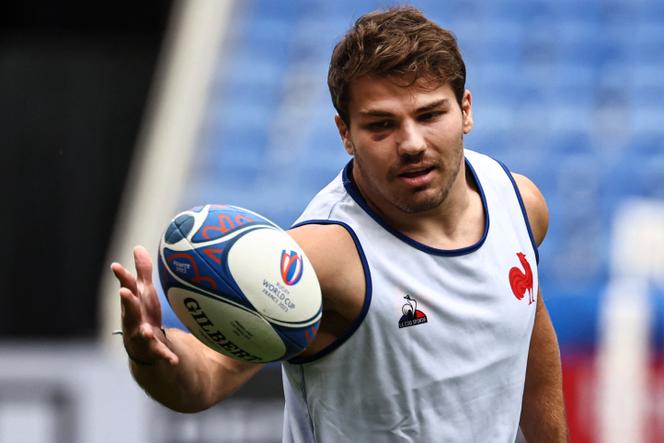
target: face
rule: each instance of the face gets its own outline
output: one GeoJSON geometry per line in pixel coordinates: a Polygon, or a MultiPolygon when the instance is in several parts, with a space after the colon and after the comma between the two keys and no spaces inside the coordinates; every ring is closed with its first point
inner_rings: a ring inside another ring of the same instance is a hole
{"type": "Polygon", "coordinates": [[[350,124],[346,125],[337,115],[336,122],[346,150],[354,159],[353,177],[368,203],[383,212],[395,209],[411,214],[435,209],[445,201],[456,183],[460,181],[459,172],[463,164],[463,136],[472,130],[471,95],[466,90],[460,107],[449,84],[435,87],[420,81],[405,87],[389,78],[379,78],[366,76],[353,80],[350,90],[349,116],[350,124]]]}

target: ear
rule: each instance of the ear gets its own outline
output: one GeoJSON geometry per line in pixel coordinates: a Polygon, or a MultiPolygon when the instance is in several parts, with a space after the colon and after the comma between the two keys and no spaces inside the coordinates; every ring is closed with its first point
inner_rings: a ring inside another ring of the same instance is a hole
{"type": "Polygon", "coordinates": [[[464,134],[468,134],[472,130],[473,126],[472,103],[472,96],[470,90],[465,90],[462,101],[461,107],[463,119],[463,130],[464,134]]]}
{"type": "Polygon", "coordinates": [[[337,127],[342,142],[346,151],[350,156],[354,155],[354,146],[350,138],[350,131],[347,124],[343,120],[338,114],[335,117],[335,123],[337,127]]]}

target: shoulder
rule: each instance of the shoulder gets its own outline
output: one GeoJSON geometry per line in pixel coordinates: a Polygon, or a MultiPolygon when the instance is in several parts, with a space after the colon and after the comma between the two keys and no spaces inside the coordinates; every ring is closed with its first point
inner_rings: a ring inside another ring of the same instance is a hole
{"type": "Polygon", "coordinates": [[[315,271],[323,292],[324,302],[328,309],[337,310],[335,305],[350,302],[345,298],[364,291],[358,286],[363,286],[364,274],[362,265],[357,246],[350,232],[343,225],[332,223],[330,224],[305,224],[289,230],[289,234],[293,237],[300,246],[311,263],[315,271]]]}
{"type": "Polygon", "coordinates": [[[289,234],[296,240],[313,266],[320,284],[323,300],[323,316],[315,341],[299,356],[308,357],[315,355],[345,335],[349,331],[360,313],[365,300],[366,289],[364,271],[357,246],[351,234],[344,226],[337,224],[306,224],[290,230],[289,234]]]}
{"type": "Polygon", "coordinates": [[[537,244],[540,245],[544,239],[548,230],[549,218],[548,208],[545,200],[540,190],[528,177],[516,173],[512,173],[525,207],[534,238],[537,244]]]}
{"type": "Polygon", "coordinates": [[[344,262],[343,257],[355,250],[355,245],[350,233],[345,227],[340,224],[333,223],[325,224],[317,224],[313,223],[299,226],[289,230],[288,232],[302,248],[310,261],[315,262],[323,266],[321,270],[323,274],[331,267],[343,266],[344,262]]]}

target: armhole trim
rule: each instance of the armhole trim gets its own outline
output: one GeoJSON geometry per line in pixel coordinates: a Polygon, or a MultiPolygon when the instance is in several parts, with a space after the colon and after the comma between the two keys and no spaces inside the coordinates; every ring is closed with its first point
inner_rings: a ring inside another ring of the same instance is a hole
{"type": "Polygon", "coordinates": [[[354,334],[364,320],[368,312],[371,303],[372,293],[372,285],[370,272],[367,260],[358,237],[352,228],[347,224],[341,221],[321,219],[314,219],[301,222],[291,226],[291,229],[305,225],[312,224],[326,225],[335,224],[343,227],[350,235],[356,247],[363,268],[365,280],[365,296],[362,308],[358,316],[352,324],[348,331],[343,335],[318,352],[308,357],[294,357],[288,360],[288,363],[297,364],[309,363],[319,359],[329,354],[338,348],[354,334]]]}
{"type": "Polygon", "coordinates": [[[498,160],[494,159],[502,167],[512,184],[519,204],[521,209],[522,215],[525,222],[526,226],[531,242],[535,255],[537,264],[539,264],[539,253],[537,244],[536,244],[528,216],[520,191],[516,182],[511,172],[505,164],[498,160]]]}

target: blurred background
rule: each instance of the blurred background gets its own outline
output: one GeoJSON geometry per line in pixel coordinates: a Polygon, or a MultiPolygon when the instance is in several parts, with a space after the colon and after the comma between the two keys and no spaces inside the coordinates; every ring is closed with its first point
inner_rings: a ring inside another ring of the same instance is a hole
{"type": "MultiPolygon", "coordinates": [[[[0,113],[2,197],[5,203],[0,224],[8,248],[0,258],[0,442],[280,442],[282,401],[279,364],[268,366],[257,379],[223,405],[198,415],[175,414],[149,400],[130,379],[120,341],[109,332],[119,327],[119,305],[108,267],[114,259],[130,265],[132,244],[141,243],[156,254],[159,235],[175,213],[204,202],[228,203],[251,208],[287,228],[319,189],[332,179],[348,160],[337,136],[325,76],[333,46],[358,15],[394,2],[362,0],[204,0],[150,1],[127,4],[116,2],[8,2],[0,15],[0,113]]],[[[664,80],[664,2],[658,0],[431,0],[410,2],[457,35],[468,69],[467,87],[473,92],[475,127],[465,145],[500,159],[514,171],[530,176],[539,186],[550,204],[551,230],[540,251],[540,284],[561,344],[568,418],[574,442],[655,442],[664,440],[664,80]]],[[[178,324],[165,305],[165,322],[178,324]]]]}

